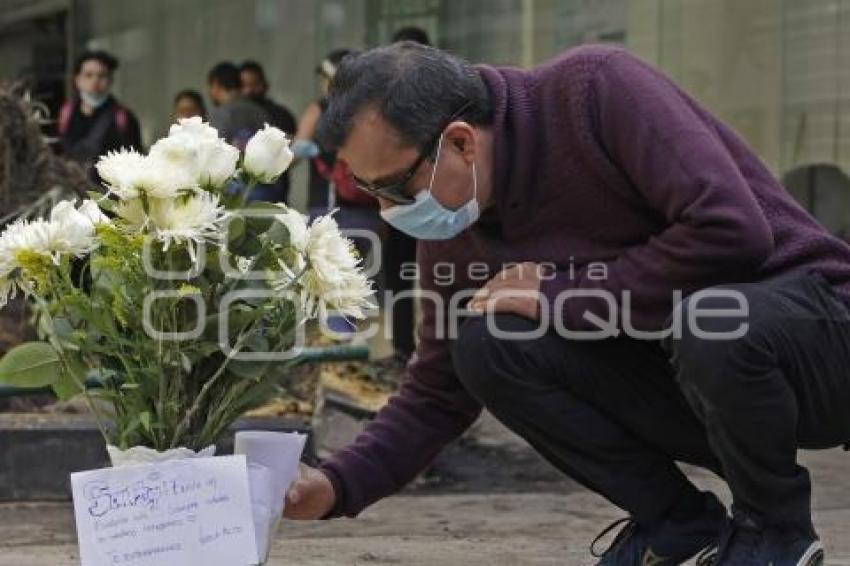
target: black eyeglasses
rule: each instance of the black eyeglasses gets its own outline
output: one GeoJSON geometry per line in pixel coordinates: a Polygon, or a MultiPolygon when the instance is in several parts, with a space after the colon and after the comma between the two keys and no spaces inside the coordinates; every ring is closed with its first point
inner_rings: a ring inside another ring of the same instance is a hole
{"type": "Polygon", "coordinates": [[[372,195],[400,205],[414,203],[416,198],[405,193],[406,186],[414,176],[421,165],[434,151],[446,127],[454,121],[458,119],[473,105],[473,101],[467,101],[447,119],[441,128],[413,163],[396,182],[381,184],[376,184],[361,179],[355,175],[354,181],[357,188],[372,195]]]}

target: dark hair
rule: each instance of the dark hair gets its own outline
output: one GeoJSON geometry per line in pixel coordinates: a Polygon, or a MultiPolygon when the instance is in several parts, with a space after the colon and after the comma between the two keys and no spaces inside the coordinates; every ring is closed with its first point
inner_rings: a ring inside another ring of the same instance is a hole
{"type": "Polygon", "coordinates": [[[325,59],[338,66],[344,58],[355,52],[351,49],[345,48],[339,48],[331,51],[325,56],[325,59]]]}
{"type": "Polygon", "coordinates": [[[231,91],[240,89],[241,83],[239,72],[239,68],[234,64],[230,62],[221,62],[212,67],[207,76],[207,80],[208,84],[216,83],[227,90],[231,91]]]}
{"type": "Polygon", "coordinates": [[[246,71],[254,73],[259,77],[263,84],[267,84],[267,79],[263,67],[257,62],[253,60],[246,60],[240,65],[239,70],[241,73],[246,71]]]}
{"type": "Polygon", "coordinates": [[[207,117],[206,109],[202,95],[198,91],[191,89],[185,89],[178,92],[175,96],[173,102],[176,105],[181,99],[186,98],[190,99],[200,108],[202,117],[207,117]]]}
{"type": "Polygon", "coordinates": [[[396,31],[392,38],[393,43],[404,41],[410,41],[424,45],[431,45],[429,37],[426,31],[419,27],[413,26],[407,26],[396,31]]]}
{"type": "Polygon", "coordinates": [[[329,52],[323,59],[321,63],[315,67],[316,73],[325,74],[322,64],[326,61],[330,62],[334,67],[338,67],[342,60],[346,57],[356,52],[347,48],[339,48],[329,52]]]}
{"type": "Polygon", "coordinates": [[[352,55],[343,60],[329,87],[328,106],[319,121],[317,135],[321,146],[333,149],[338,148],[345,143],[357,114],[367,107],[377,108],[381,115],[401,136],[405,142],[424,151],[446,121],[465,104],[470,103],[469,108],[459,117],[475,125],[491,123],[492,113],[489,93],[483,80],[475,69],[465,60],[443,51],[411,42],[402,42],[352,55]]]}
{"type": "Polygon", "coordinates": [[[94,60],[106,67],[110,76],[118,68],[119,64],[118,59],[107,52],[102,50],[86,50],[77,57],[74,64],[74,75],[79,74],[84,63],[94,60]]]}

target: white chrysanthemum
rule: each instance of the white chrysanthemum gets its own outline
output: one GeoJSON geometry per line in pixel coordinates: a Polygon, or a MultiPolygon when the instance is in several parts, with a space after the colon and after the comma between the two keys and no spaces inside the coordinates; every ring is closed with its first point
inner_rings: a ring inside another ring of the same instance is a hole
{"type": "Polygon", "coordinates": [[[318,317],[324,321],[331,311],[349,318],[363,319],[366,311],[375,308],[369,299],[374,293],[371,283],[363,274],[351,242],[341,234],[335,221],[330,215],[316,219],[308,228],[307,241],[303,254],[289,265],[280,261],[281,270],[274,285],[279,290],[299,290],[305,315],[310,318],[318,317]]]}
{"type": "Polygon", "coordinates": [[[95,225],[102,223],[110,223],[110,219],[105,215],[94,200],[87,199],[83,201],[78,210],[78,213],[84,216],[95,225]]]}
{"type": "Polygon", "coordinates": [[[143,231],[151,234],[154,238],[163,243],[163,249],[167,250],[174,243],[185,243],[192,259],[196,257],[197,244],[207,241],[216,241],[222,237],[222,224],[226,218],[226,211],[220,204],[217,196],[206,192],[200,192],[190,196],[173,199],[148,199],[146,209],[140,199],[120,203],[116,210],[117,214],[124,220],[125,227],[133,231],[143,231]]]}
{"type": "Polygon", "coordinates": [[[96,165],[96,169],[101,179],[107,186],[116,188],[126,186],[128,179],[132,178],[138,170],[142,169],[147,166],[146,157],[132,149],[122,149],[118,151],[112,151],[100,157],[96,165]]]}
{"type": "Polygon", "coordinates": [[[306,251],[308,240],[308,227],[305,215],[292,208],[287,208],[285,212],[281,214],[275,215],[275,219],[288,229],[290,244],[298,251],[302,253],[306,251]]]}
{"type": "Polygon", "coordinates": [[[181,165],[176,161],[153,156],[144,157],[140,160],[123,155],[115,155],[115,162],[103,162],[104,168],[111,177],[104,179],[110,192],[118,196],[122,200],[136,199],[144,195],[150,198],[172,198],[176,196],[198,190],[198,185],[195,173],[190,169],[181,165]]]}
{"type": "Polygon", "coordinates": [[[327,215],[316,218],[309,228],[308,239],[306,247],[306,255],[312,269],[316,271],[323,280],[330,282],[335,282],[344,278],[348,271],[356,269],[359,262],[351,241],[343,236],[340,231],[337,223],[331,215],[327,215]]]}
{"type": "Polygon", "coordinates": [[[30,250],[39,253],[48,248],[48,230],[38,228],[42,225],[46,225],[47,221],[40,219],[32,222],[21,220],[7,226],[0,235],[0,279],[6,279],[20,266],[18,262],[18,255],[21,251],[30,250]]]}
{"type": "Polygon", "coordinates": [[[110,221],[98,211],[96,214],[92,207],[97,208],[92,201],[85,201],[81,209],[76,209],[71,201],[62,201],[53,208],[50,220],[40,219],[29,221],[18,221],[8,226],[0,235],[0,306],[6,303],[9,296],[14,296],[18,283],[12,279],[13,272],[22,267],[20,259],[23,252],[49,257],[52,262],[58,265],[63,254],[78,257],[84,256],[97,247],[96,224],[110,221]]]}
{"type": "Polygon", "coordinates": [[[8,233],[8,238],[2,237],[3,242],[17,250],[26,250],[50,257],[57,265],[61,255],[66,254],[79,257],[91,252],[97,245],[95,230],[98,223],[109,222],[108,218],[101,213],[94,202],[87,199],[78,210],[72,201],[62,201],[56,204],[51,211],[50,220],[39,219],[28,222],[19,223],[15,230],[8,233]]]}
{"type": "Polygon", "coordinates": [[[51,211],[50,222],[59,224],[65,230],[93,235],[95,225],[102,223],[110,223],[108,216],[104,215],[96,203],[92,200],[86,200],[76,209],[72,201],[62,201],[56,204],[51,211]]]}

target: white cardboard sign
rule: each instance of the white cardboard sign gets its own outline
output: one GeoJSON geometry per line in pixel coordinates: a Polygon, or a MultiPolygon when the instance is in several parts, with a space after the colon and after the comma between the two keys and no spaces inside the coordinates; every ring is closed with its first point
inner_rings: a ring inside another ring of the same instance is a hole
{"type": "Polygon", "coordinates": [[[246,457],[239,455],[208,458],[195,458],[116,468],[110,468],[74,473],[71,477],[77,532],[82,566],[170,566],[196,564],[207,566],[249,566],[259,563],[252,515],[246,457]]]}

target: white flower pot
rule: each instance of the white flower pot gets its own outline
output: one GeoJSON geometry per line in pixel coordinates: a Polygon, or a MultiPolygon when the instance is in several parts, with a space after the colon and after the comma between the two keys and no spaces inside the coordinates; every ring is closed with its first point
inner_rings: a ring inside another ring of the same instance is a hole
{"type": "Polygon", "coordinates": [[[188,448],[182,447],[175,448],[164,451],[160,451],[144,446],[134,446],[126,450],[124,450],[112,445],[107,445],[106,449],[113,467],[120,467],[132,465],[145,464],[181,459],[214,456],[216,448],[214,444],[198,451],[194,451],[188,448]]]}

